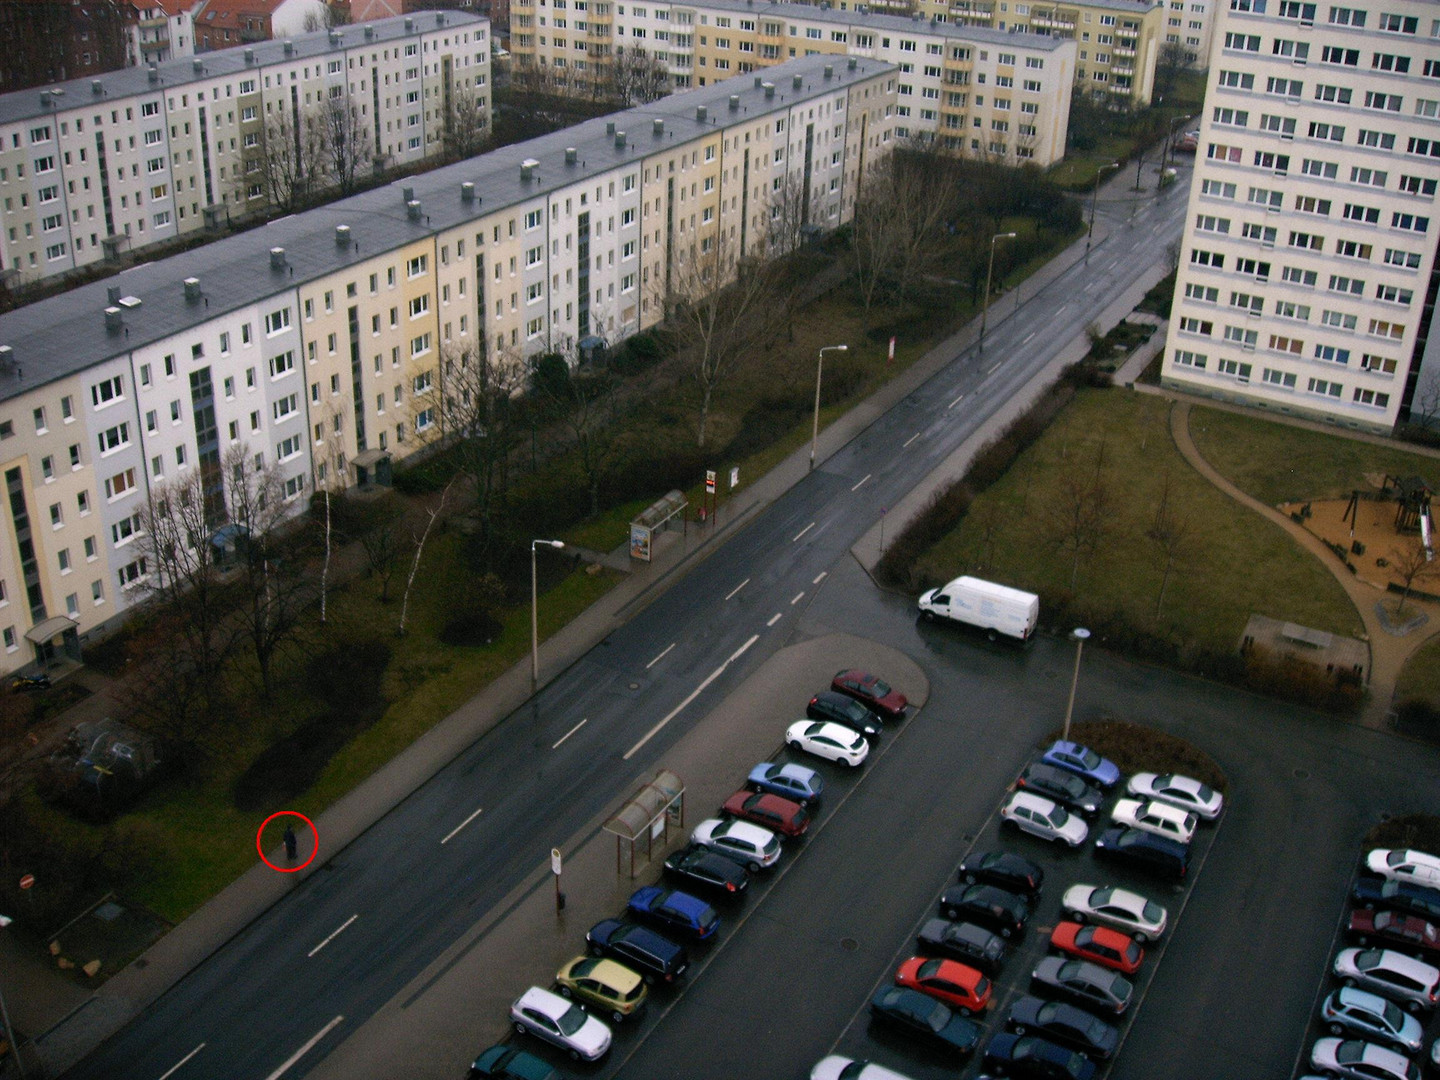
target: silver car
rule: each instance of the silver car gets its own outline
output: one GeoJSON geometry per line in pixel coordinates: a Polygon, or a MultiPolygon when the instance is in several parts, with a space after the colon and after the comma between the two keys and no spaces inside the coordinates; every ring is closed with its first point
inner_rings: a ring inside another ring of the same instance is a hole
{"type": "Polygon", "coordinates": [[[1042,839],[1055,841],[1073,848],[1085,843],[1088,832],[1087,825],[1078,815],[1074,815],[1050,799],[1025,791],[1015,791],[1000,811],[1002,821],[1042,839]]]}
{"type": "Polygon", "coordinates": [[[1395,951],[1384,949],[1346,948],[1339,953],[1333,967],[1334,974],[1350,987],[1363,987],[1396,1001],[1412,1012],[1434,1008],[1440,991],[1440,969],[1395,951]]]}
{"type": "Polygon", "coordinates": [[[1407,1053],[1417,1053],[1421,1048],[1425,1029],[1416,1018],[1407,1014],[1393,1002],[1376,994],[1356,988],[1345,987],[1331,993],[1322,1004],[1321,1017],[1330,1034],[1336,1036],[1349,1035],[1387,1044],[1407,1053]]]}
{"type": "Polygon", "coordinates": [[[1420,1080],[1420,1072],[1417,1066],[1400,1054],[1373,1043],[1357,1040],[1343,1040],[1336,1038],[1321,1038],[1314,1044],[1311,1056],[1311,1066],[1330,1076],[1346,1077],[1350,1080],[1420,1080]]]}

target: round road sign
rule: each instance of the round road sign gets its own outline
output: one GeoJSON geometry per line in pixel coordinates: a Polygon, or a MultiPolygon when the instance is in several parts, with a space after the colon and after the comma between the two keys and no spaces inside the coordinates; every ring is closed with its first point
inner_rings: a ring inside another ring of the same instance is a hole
{"type": "Polygon", "coordinates": [[[26,874],[20,878],[19,884],[19,888],[23,890],[30,889],[35,883],[35,877],[31,874],[26,874]]]}

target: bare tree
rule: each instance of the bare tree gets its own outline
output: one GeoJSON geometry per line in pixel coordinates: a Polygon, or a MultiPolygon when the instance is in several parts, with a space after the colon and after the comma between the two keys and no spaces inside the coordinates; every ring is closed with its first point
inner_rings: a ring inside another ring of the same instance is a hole
{"type": "Polygon", "coordinates": [[[425,508],[427,519],[424,527],[419,534],[414,536],[414,555],[402,600],[402,606],[397,631],[398,635],[403,636],[406,631],[406,622],[408,611],[408,602],[419,567],[425,544],[436,521],[441,515],[446,501],[455,483],[455,477],[450,482],[442,492],[440,498],[435,506],[425,508]]]}
{"type": "Polygon", "coordinates": [[[1087,476],[1077,469],[1067,470],[1061,479],[1057,498],[1053,502],[1049,516],[1056,545],[1073,555],[1070,589],[1075,590],[1081,560],[1099,547],[1104,535],[1109,507],[1108,493],[1103,476],[1104,448],[1102,444],[1093,470],[1087,476]]]}
{"type": "Polygon", "coordinates": [[[362,121],[358,107],[347,93],[329,100],[322,106],[320,126],[324,168],[329,181],[338,188],[342,196],[355,192],[357,176],[361,163],[369,157],[370,133],[362,121]]]}
{"type": "Polygon", "coordinates": [[[402,546],[400,533],[401,513],[399,506],[393,503],[385,503],[375,511],[373,524],[361,535],[360,541],[369,573],[380,579],[381,590],[378,598],[381,603],[389,603],[388,592],[391,580],[398,565],[402,546]]]}
{"type": "Polygon", "coordinates": [[[852,226],[852,264],[863,303],[867,310],[886,292],[902,299],[911,299],[918,282],[941,267],[957,248],[957,238],[948,223],[961,202],[959,176],[952,163],[931,146],[920,150],[912,146],[906,153],[894,153],[862,183],[852,226]]]}
{"type": "Polygon", "coordinates": [[[485,109],[479,105],[474,86],[465,81],[453,87],[446,96],[446,104],[444,126],[447,150],[452,158],[459,160],[471,157],[481,152],[488,141],[485,109]]]}
{"type": "Polygon", "coordinates": [[[564,377],[535,379],[533,385],[557,417],[571,441],[581,480],[589,496],[591,517],[600,513],[600,492],[603,484],[630,447],[634,433],[618,426],[620,381],[608,371],[580,369],[577,365],[572,372],[567,367],[564,377]]]}
{"type": "Polygon", "coordinates": [[[1160,618],[1169,582],[1176,562],[1191,556],[1192,520],[1188,514],[1176,510],[1172,503],[1170,473],[1166,470],[1161,495],[1150,527],[1145,534],[1151,540],[1164,561],[1160,588],[1157,597],[1155,617],[1160,618]]]}
{"type": "Polygon", "coordinates": [[[299,206],[319,175],[325,171],[325,131],[310,111],[296,119],[282,104],[267,118],[260,132],[259,146],[247,162],[247,171],[238,178],[241,193],[247,195],[252,178],[257,177],[271,208],[291,212],[299,206]],[[250,171],[251,164],[259,167],[250,171]]]}
{"type": "Polygon", "coordinates": [[[315,473],[312,484],[318,491],[323,507],[323,539],[324,551],[320,589],[320,621],[323,625],[327,620],[328,585],[332,551],[332,496],[342,493],[347,485],[347,474],[344,457],[344,444],[342,435],[343,413],[332,404],[325,408],[319,427],[326,433],[320,448],[314,452],[315,473]]]}
{"type": "Polygon", "coordinates": [[[611,60],[609,72],[609,94],[620,107],[626,108],[650,103],[668,95],[674,87],[666,63],[649,54],[644,48],[631,46],[622,51],[618,50],[611,60]]]}
{"type": "Polygon", "coordinates": [[[852,218],[850,252],[851,266],[865,311],[869,312],[881,294],[881,288],[897,258],[899,233],[896,223],[898,212],[892,191],[888,171],[874,169],[861,186],[852,218]]]}
{"type": "Polygon", "coordinates": [[[1435,576],[1437,569],[1430,556],[1425,550],[1422,544],[1417,543],[1403,548],[1398,547],[1392,550],[1390,561],[1393,569],[1401,581],[1402,587],[1401,597],[1396,606],[1394,614],[1397,619],[1402,614],[1405,604],[1409,600],[1412,587],[1418,582],[1425,581],[1435,576]]]}
{"type": "Polygon", "coordinates": [[[1191,57],[1184,45],[1177,41],[1164,43],[1156,57],[1153,88],[1157,104],[1170,95],[1176,84],[1180,75],[1191,62],[1191,57]]]}

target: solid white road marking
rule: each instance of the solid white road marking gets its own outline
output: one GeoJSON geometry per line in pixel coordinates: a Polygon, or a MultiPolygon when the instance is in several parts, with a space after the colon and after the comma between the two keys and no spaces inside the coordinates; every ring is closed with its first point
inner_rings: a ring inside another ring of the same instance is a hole
{"type": "Polygon", "coordinates": [[[588,722],[588,717],[583,719],[573,727],[552,745],[552,751],[556,749],[588,722]]]}
{"type": "Polygon", "coordinates": [[[302,1057],[344,1020],[344,1016],[337,1016],[308,1041],[278,1069],[269,1075],[266,1080],[276,1080],[291,1068],[302,1057]]]}
{"type": "Polygon", "coordinates": [[[483,812],[483,808],[480,808],[475,811],[454,829],[441,841],[442,845],[446,843],[478,816],[483,812]]]}
{"type": "Polygon", "coordinates": [[[871,474],[865,474],[867,475],[851,487],[852,492],[856,490],[864,484],[871,478],[871,474]]]}
{"type": "Polygon", "coordinates": [[[828,575],[828,571],[823,571],[812,580],[812,585],[817,585],[828,575]]]}
{"type": "Polygon", "coordinates": [[[792,538],[792,542],[796,542],[814,527],[814,523],[813,521],[803,529],[797,535],[792,538]]]}
{"type": "Polygon", "coordinates": [[[675,647],[675,643],[672,643],[668,646],[659,654],[650,661],[646,666],[646,670],[652,667],[675,647]]]}
{"type": "Polygon", "coordinates": [[[751,646],[758,640],[758,635],[753,635],[721,665],[714,670],[699,686],[668,714],[654,726],[633,746],[623,756],[623,760],[628,760],[689,704],[751,646]]]}
{"type": "Polygon", "coordinates": [[[207,1044],[203,1042],[189,1053],[170,1069],[159,1077],[159,1080],[166,1080],[202,1050],[204,1049],[207,1044]]]}
{"type": "Polygon", "coordinates": [[[750,578],[747,578],[738,585],[728,594],[724,598],[725,600],[729,600],[748,584],[750,578]]]}
{"type": "Polygon", "coordinates": [[[776,612],[766,623],[767,628],[772,627],[783,618],[783,613],[776,612]]]}
{"type": "Polygon", "coordinates": [[[902,445],[902,448],[907,448],[921,436],[919,431],[902,445]]]}
{"type": "Polygon", "coordinates": [[[307,958],[314,956],[333,940],[337,936],[351,925],[358,918],[358,914],[354,914],[316,946],[307,954],[307,958]]]}
{"type": "Polygon", "coordinates": [[[990,368],[986,373],[987,377],[992,374],[1001,366],[1001,362],[998,362],[990,368]]]}

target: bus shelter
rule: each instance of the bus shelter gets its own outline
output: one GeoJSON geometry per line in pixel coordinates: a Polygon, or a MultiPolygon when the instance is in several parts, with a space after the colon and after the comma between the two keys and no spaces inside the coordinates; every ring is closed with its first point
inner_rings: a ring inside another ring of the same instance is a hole
{"type": "Polygon", "coordinates": [[[641,787],[605,825],[604,830],[616,836],[616,873],[620,873],[628,855],[630,878],[635,878],[637,844],[644,842],[646,864],[651,860],[654,839],[662,838],[662,851],[669,842],[669,831],[672,826],[678,829],[684,829],[684,786],[679,776],[668,770],[660,770],[653,780],[641,787]]]}

